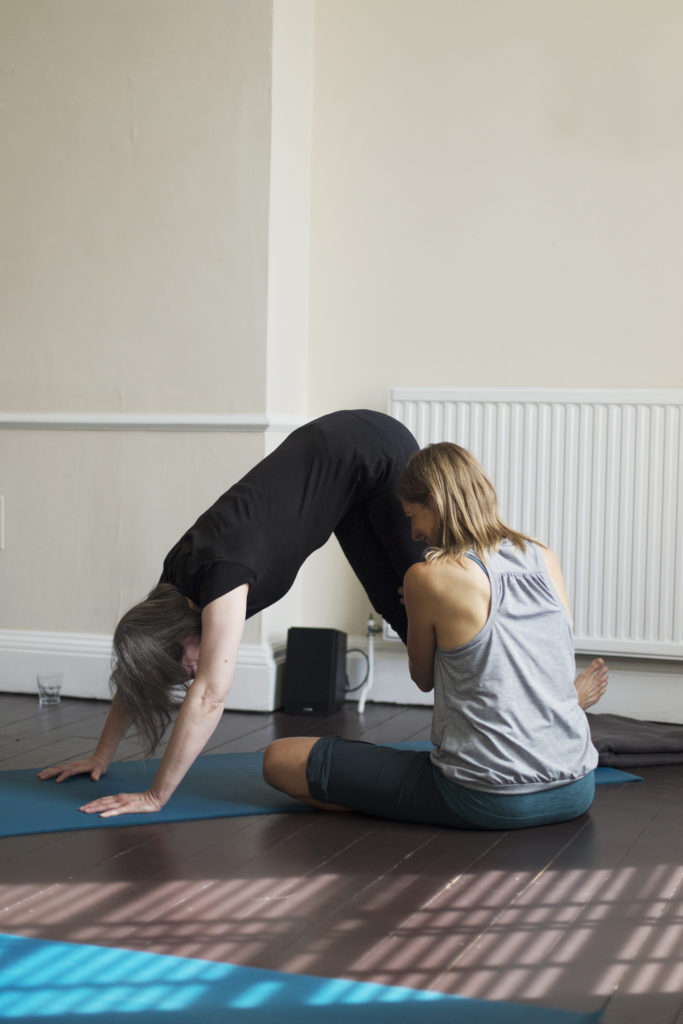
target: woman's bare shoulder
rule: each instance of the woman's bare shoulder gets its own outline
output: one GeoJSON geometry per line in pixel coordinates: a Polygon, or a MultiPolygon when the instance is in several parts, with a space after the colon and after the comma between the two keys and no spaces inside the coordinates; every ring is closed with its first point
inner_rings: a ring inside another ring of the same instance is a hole
{"type": "Polygon", "coordinates": [[[490,603],[490,582],[479,565],[469,559],[437,559],[411,568],[412,577],[405,587],[409,614],[416,608],[419,614],[424,615],[435,631],[438,646],[447,650],[459,647],[471,640],[482,628],[488,616],[490,603]]]}
{"type": "Polygon", "coordinates": [[[459,561],[452,559],[435,559],[413,564],[406,573],[404,584],[414,590],[437,592],[445,590],[451,591],[455,586],[467,586],[470,576],[468,568],[459,561]]]}

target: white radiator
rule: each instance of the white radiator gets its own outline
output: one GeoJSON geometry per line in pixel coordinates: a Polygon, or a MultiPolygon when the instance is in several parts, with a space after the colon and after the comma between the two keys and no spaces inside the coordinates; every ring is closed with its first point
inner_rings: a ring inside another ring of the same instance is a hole
{"type": "Polygon", "coordinates": [[[447,439],[468,448],[480,460],[496,487],[504,520],[515,528],[543,540],[560,555],[574,618],[576,651],[683,660],[683,390],[522,389],[507,388],[420,389],[396,388],[390,390],[390,412],[413,431],[420,445],[447,439]]]}

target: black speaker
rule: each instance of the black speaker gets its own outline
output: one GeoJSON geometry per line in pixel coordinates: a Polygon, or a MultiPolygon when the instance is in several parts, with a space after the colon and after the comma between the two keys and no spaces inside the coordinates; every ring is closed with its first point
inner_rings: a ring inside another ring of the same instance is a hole
{"type": "Polygon", "coordinates": [[[346,656],[347,634],[336,629],[292,627],[288,631],[286,661],[284,670],[283,703],[285,712],[295,714],[330,715],[340,708],[345,699],[346,681],[346,656]]]}

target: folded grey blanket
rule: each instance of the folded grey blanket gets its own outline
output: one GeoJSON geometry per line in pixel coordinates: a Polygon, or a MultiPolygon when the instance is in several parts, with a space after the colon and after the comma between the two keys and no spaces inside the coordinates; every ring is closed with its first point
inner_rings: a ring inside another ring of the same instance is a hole
{"type": "Polygon", "coordinates": [[[587,713],[592,740],[599,753],[599,764],[618,768],[683,763],[683,725],[643,721],[617,715],[587,713]]]}

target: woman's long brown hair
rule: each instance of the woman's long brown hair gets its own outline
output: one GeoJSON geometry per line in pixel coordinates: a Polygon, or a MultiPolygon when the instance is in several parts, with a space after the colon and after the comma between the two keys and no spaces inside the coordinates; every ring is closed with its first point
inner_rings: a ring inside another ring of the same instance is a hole
{"type": "Polygon", "coordinates": [[[144,600],[127,611],[117,625],[113,639],[114,655],[110,684],[122,706],[133,721],[149,754],[157,747],[190,681],[181,664],[183,654],[182,639],[201,634],[201,613],[190,606],[174,585],[162,583],[156,586],[144,600]]]}

